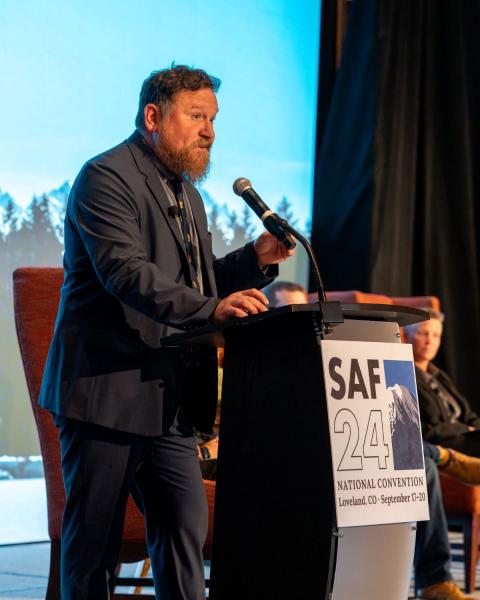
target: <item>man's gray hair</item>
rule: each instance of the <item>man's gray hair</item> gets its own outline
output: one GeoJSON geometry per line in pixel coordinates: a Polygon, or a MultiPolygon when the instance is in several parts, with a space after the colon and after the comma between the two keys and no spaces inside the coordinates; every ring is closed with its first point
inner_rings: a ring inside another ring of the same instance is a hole
{"type": "MultiPolygon", "coordinates": [[[[421,310],[429,314],[430,319],[435,319],[439,321],[443,324],[445,319],[445,315],[441,312],[436,310],[429,307],[417,307],[421,310]]],[[[425,321],[421,321],[420,323],[415,323],[404,327],[404,332],[407,338],[411,338],[414,334],[419,325],[425,321]]]]}

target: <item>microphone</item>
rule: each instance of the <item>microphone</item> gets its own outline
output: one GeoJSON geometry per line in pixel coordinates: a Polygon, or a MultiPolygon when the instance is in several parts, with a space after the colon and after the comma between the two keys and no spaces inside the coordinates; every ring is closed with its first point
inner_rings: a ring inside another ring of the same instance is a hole
{"type": "Polygon", "coordinates": [[[275,237],[289,249],[295,248],[296,244],[292,236],[286,232],[285,227],[288,223],[277,214],[270,210],[268,206],[263,201],[254,190],[251,183],[248,179],[242,177],[235,180],[233,187],[234,194],[241,196],[247,204],[263,222],[265,229],[275,237]]]}
{"type": "Polygon", "coordinates": [[[313,268],[315,277],[322,323],[321,328],[324,333],[329,329],[325,324],[327,322],[326,317],[328,317],[328,322],[343,322],[343,314],[341,316],[340,303],[330,302],[326,302],[325,290],[315,254],[308,240],[277,214],[272,212],[253,189],[251,182],[245,178],[237,178],[232,186],[235,193],[243,198],[248,205],[260,218],[263,222],[266,229],[280,241],[289,249],[294,248],[296,245],[294,238],[300,242],[307,252],[313,268]],[[333,309],[329,309],[333,305],[333,309]]]}

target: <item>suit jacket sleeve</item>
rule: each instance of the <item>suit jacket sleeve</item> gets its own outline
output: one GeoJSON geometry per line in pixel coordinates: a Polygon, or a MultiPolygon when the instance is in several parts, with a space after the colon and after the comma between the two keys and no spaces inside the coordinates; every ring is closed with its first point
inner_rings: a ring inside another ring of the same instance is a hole
{"type": "Polygon", "coordinates": [[[252,288],[262,288],[269,284],[278,274],[278,265],[270,265],[264,270],[260,269],[252,241],[240,249],[230,253],[223,258],[214,260],[214,270],[218,293],[219,298],[223,298],[236,291],[252,288]]]}
{"type": "Polygon", "coordinates": [[[179,328],[186,328],[204,323],[215,309],[219,301],[215,298],[207,297],[167,276],[154,264],[148,260],[139,224],[139,216],[134,192],[118,173],[102,164],[87,163],[78,178],[69,201],[68,217],[72,219],[99,280],[106,290],[125,304],[164,324],[179,328]]]}

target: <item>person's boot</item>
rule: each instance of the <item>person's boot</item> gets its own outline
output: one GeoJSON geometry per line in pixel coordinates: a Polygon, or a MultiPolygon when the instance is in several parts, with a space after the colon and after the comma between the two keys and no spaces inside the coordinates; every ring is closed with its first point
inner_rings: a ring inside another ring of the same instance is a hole
{"type": "Polygon", "coordinates": [[[438,465],[440,472],[446,474],[460,482],[469,485],[480,485],[480,459],[475,457],[469,456],[452,449],[448,449],[438,446],[440,453],[440,458],[438,465]]]}
{"type": "Polygon", "coordinates": [[[466,596],[455,583],[456,582],[450,580],[432,585],[417,592],[417,598],[423,600],[475,600],[474,596],[466,596]]]}

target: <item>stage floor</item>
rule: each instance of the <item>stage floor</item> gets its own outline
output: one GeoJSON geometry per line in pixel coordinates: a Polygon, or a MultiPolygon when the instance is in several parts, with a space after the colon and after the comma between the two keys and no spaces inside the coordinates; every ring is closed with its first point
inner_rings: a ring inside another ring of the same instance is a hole
{"type": "MultiPolygon", "coordinates": [[[[34,543],[32,544],[22,544],[7,546],[0,546],[0,598],[4,600],[11,598],[16,600],[21,599],[45,599],[48,578],[50,543],[34,543]]],[[[136,564],[122,565],[122,575],[127,576],[135,576],[136,564]]],[[[119,588],[126,593],[130,593],[128,589],[119,588]]],[[[147,594],[149,588],[145,588],[144,594],[147,594]]]]}
{"type": "MultiPolygon", "coordinates": [[[[13,599],[17,600],[22,599],[45,598],[47,583],[49,563],[49,543],[36,543],[7,546],[0,546],[0,596],[1,600],[13,599]]],[[[459,585],[463,586],[463,563],[454,560],[453,567],[453,575],[459,585]]],[[[122,575],[133,575],[135,571],[135,565],[125,565],[122,569],[122,575]]],[[[480,589],[477,589],[473,597],[480,599],[480,589]]],[[[480,588],[480,567],[477,572],[477,581],[480,588]]],[[[459,534],[453,534],[454,539],[459,540],[459,534]]],[[[144,588],[146,594],[148,588],[144,588]]],[[[410,598],[415,597],[411,593],[410,598]]]]}

